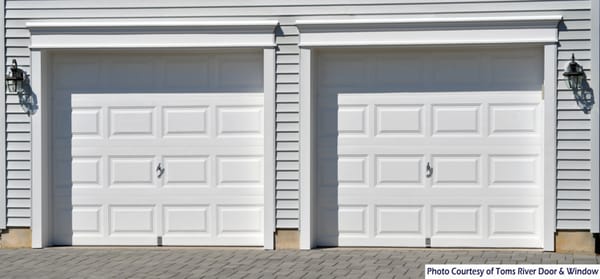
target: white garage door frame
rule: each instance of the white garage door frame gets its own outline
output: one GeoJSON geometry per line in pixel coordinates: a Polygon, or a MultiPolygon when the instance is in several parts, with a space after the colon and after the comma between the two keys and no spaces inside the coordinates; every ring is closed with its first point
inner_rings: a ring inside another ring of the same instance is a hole
{"type": "Polygon", "coordinates": [[[50,78],[50,57],[57,52],[84,50],[89,51],[112,51],[125,53],[143,49],[167,52],[182,50],[223,49],[228,48],[263,49],[264,117],[264,249],[273,249],[275,224],[274,214],[275,148],[274,126],[275,122],[275,52],[274,29],[278,23],[275,19],[247,21],[177,21],[149,22],[145,21],[125,22],[28,22],[27,27],[31,33],[31,87],[36,96],[37,110],[32,116],[32,238],[32,248],[43,248],[51,245],[52,225],[51,215],[52,209],[50,167],[52,160],[50,155],[51,123],[48,117],[51,111],[48,86],[50,78]]]}
{"type": "Polygon", "coordinates": [[[543,208],[543,250],[554,251],[554,234],[556,230],[555,212],[556,208],[555,190],[556,178],[556,122],[557,53],[558,31],[558,24],[563,18],[559,15],[548,16],[512,17],[440,18],[361,20],[297,20],[300,31],[300,127],[301,131],[300,148],[300,249],[310,249],[316,246],[317,187],[315,155],[316,145],[316,127],[315,123],[316,99],[315,84],[312,76],[315,68],[315,50],[328,47],[349,47],[364,48],[371,47],[434,46],[438,47],[451,46],[514,46],[534,45],[543,48],[544,63],[543,106],[544,114],[543,131],[543,183],[544,187],[543,208]]]}

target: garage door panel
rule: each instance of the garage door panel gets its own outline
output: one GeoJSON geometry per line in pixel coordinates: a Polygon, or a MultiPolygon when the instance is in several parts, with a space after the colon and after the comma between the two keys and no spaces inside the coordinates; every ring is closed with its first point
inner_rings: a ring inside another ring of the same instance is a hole
{"type": "MultiPolygon", "coordinates": [[[[54,215],[61,227],[55,227],[55,238],[58,243],[77,245],[263,245],[264,163],[264,121],[262,81],[262,57],[259,52],[243,52],[222,54],[150,55],[146,54],[134,55],[130,58],[117,54],[91,55],[98,57],[83,64],[97,64],[98,81],[107,81],[88,88],[66,86],[54,88],[54,102],[68,108],[54,111],[55,136],[53,151],[57,164],[54,164],[54,215]],[[138,72],[129,80],[117,83],[113,80],[124,78],[106,70],[115,65],[138,72]],[[178,67],[194,70],[190,72],[172,71],[178,67]]],[[[58,79],[62,78],[63,68],[69,65],[58,62],[54,64],[58,79]]]]}
{"type": "Polygon", "coordinates": [[[375,136],[378,137],[390,137],[388,136],[399,137],[410,136],[423,137],[425,132],[424,114],[425,110],[424,105],[374,105],[376,119],[375,136]]]}
{"type": "Polygon", "coordinates": [[[319,210],[339,210],[337,218],[330,213],[318,216],[318,225],[327,227],[319,231],[317,242],[345,246],[424,246],[428,237],[432,246],[449,247],[540,247],[543,197],[542,176],[542,145],[541,69],[542,53],[539,49],[525,48],[521,49],[479,49],[379,50],[375,51],[359,50],[324,51],[318,54],[318,110],[317,143],[319,188],[318,197],[319,210]],[[506,76],[502,71],[512,71],[512,61],[534,72],[530,75],[519,69],[506,76]],[[405,61],[414,71],[403,76],[397,74],[405,61]],[[510,224],[507,220],[521,216],[526,222],[510,224]],[[515,75],[519,75],[517,83],[507,83],[515,75]],[[463,72],[475,72],[475,76],[464,76],[463,72]],[[351,67],[347,61],[358,64],[351,67]],[[429,178],[427,164],[431,167],[429,178]],[[345,80],[356,76],[356,80],[345,80]]]}
{"type": "Polygon", "coordinates": [[[424,206],[408,206],[384,205],[375,206],[376,228],[375,237],[399,237],[399,238],[411,236],[425,238],[424,206]]]}
{"type": "Polygon", "coordinates": [[[400,155],[386,154],[384,155],[377,155],[375,158],[376,176],[375,187],[424,187],[423,177],[422,172],[424,159],[422,155],[410,156],[412,155],[400,155]]]}
{"type": "Polygon", "coordinates": [[[432,228],[432,238],[438,236],[448,236],[452,235],[465,238],[465,237],[474,238],[482,238],[482,229],[483,225],[481,220],[482,216],[482,208],[479,206],[454,206],[450,207],[446,206],[432,206],[431,212],[432,228]]]}
{"type": "Polygon", "coordinates": [[[480,156],[453,154],[446,155],[434,155],[431,159],[433,171],[432,187],[443,187],[446,185],[456,185],[465,186],[480,187],[481,183],[481,160],[480,156]]]}

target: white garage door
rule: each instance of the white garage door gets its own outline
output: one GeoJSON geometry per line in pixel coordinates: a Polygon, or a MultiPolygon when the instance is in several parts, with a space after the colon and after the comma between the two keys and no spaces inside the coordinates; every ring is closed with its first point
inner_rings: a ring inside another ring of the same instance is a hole
{"type": "Polygon", "coordinates": [[[263,126],[262,57],[257,51],[174,55],[156,54],[87,54],[53,57],[53,130],[54,244],[85,245],[263,245],[263,126]]]}
{"type": "Polygon", "coordinates": [[[317,167],[318,185],[318,244],[324,246],[390,246],[475,247],[542,247],[543,190],[542,185],[542,105],[543,61],[541,48],[495,49],[490,48],[468,49],[426,49],[411,49],[387,50],[334,50],[320,52],[317,57],[318,119],[317,167]]]}

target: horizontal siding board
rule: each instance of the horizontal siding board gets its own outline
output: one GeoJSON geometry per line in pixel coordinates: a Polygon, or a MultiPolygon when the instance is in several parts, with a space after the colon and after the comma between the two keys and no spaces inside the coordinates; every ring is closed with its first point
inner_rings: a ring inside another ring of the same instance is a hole
{"type": "Polygon", "coordinates": [[[558,150],[557,153],[557,159],[562,160],[560,159],[572,160],[576,160],[581,159],[590,160],[591,158],[591,152],[588,150],[558,150]]]}
{"type": "Polygon", "coordinates": [[[299,228],[299,220],[295,218],[293,219],[277,219],[276,222],[276,227],[282,229],[295,229],[299,228]]]}
{"type": "Polygon", "coordinates": [[[20,218],[24,218],[22,217],[29,218],[27,217],[31,216],[31,211],[30,209],[18,208],[11,208],[7,210],[7,216],[15,217],[20,218]]]}
{"type": "Polygon", "coordinates": [[[564,220],[589,220],[590,217],[591,219],[591,213],[590,211],[582,210],[561,210],[557,211],[557,219],[564,220]]]}
{"type": "Polygon", "coordinates": [[[31,153],[29,152],[7,152],[6,155],[7,160],[30,160],[31,158],[31,153]]]}
{"type": "Polygon", "coordinates": [[[298,180],[299,178],[299,171],[293,170],[294,171],[290,170],[285,171],[283,170],[278,170],[276,177],[277,180],[298,180]]]}
{"type": "Polygon", "coordinates": [[[277,94],[276,101],[276,102],[281,103],[298,103],[299,101],[299,95],[297,94],[277,94]]]}
{"type": "Polygon", "coordinates": [[[299,181],[296,181],[284,180],[282,181],[276,181],[276,185],[277,189],[299,189],[299,181]]]}
{"type": "Polygon", "coordinates": [[[276,198],[282,200],[295,200],[299,198],[299,191],[297,190],[277,190],[276,194],[276,198]]]}
{"type": "Polygon", "coordinates": [[[591,142],[587,140],[577,141],[571,141],[561,140],[557,142],[557,149],[562,150],[590,150],[591,148],[591,142]]]}
{"type": "Polygon", "coordinates": [[[7,170],[29,170],[31,167],[31,163],[28,161],[8,161],[6,166],[7,170]]]}
{"type": "Polygon", "coordinates": [[[7,189],[29,189],[31,186],[31,182],[29,179],[25,180],[16,180],[12,179],[14,180],[8,180],[7,183],[7,189]]]}
{"type": "Polygon", "coordinates": [[[564,189],[559,189],[557,192],[557,198],[560,199],[582,200],[588,200],[590,197],[590,191],[581,189],[583,190],[575,189],[577,190],[571,189],[568,190],[564,189]]]}
{"type": "Polygon", "coordinates": [[[295,161],[280,161],[276,162],[276,168],[278,171],[281,170],[299,170],[299,162],[295,161]]]}
{"type": "Polygon", "coordinates": [[[299,204],[298,200],[277,200],[276,203],[276,209],[295,209],[299,208],[299,204]]]}
{"type": "Polygon", "coordinates": [[[582,228],[589,228],[590,226],[590,221],[588,220],[563,220],[559,219],[558,221],[557,219],[557,229],[562,230],[579,230],[582,228]]]}
{"type": "Polygon", "coordinates": [[[568,210],[590,210],[591,206],[591,204],[590,200],[576,200],[558,199],[557,202],[557,210],[565,209],[568,210]]]}
{"type": "Polygon", "coordinates": [[[276,121],[279,122],[299,122],[299,113],[278,113],[276,117],[276,121]]]}
{"type": "Polygon", "coordinates": [[[298,219],[299,217],[299,210],[294,209],[290,210],[280,209],[278,210],[276,210],[276,215],[277,213],[278,218],[283,219],[298,219]]]}
{"type": "Polygon", "coordinates": [[[557,163],[557,169],[560,170],[590,170],[591,168],[591,162],[588,160],[559,160],[557,163]]]}
{"type": "Polygon", "coordinates": [[[299,132],[279,132],[277,133],[276,134],[276,140],[279,141],[298,141],[299,139],[299,132]]]}
{"type": "Polygon", "coordinates": [[[31,206],[31,204],[30,199],[8,199],[7,202],[7,208],[30,208],[31,206]]]}
{"type": "Polygon", "coordinates": [[[31,226],[31,222],[30,218],[24,218],[26,217],[21,218],[15,217],[11,217],[9,216],[7,220],[7,226],[10,227],[29,227],[31,226]]]}
{"type": "Polygon", "coordinates": [[[7,198],[10,199],[14,198],[19,199],[27,199],[31,197],[31,193],[29,189],[8,189],[7,192],[7,198]]]}
{"type": "Polygon", "coordinates": [[[560,140],[571,140],[569,139],[578,140],[589,140],[591,136],[591,131],[585,130],[587,131],[557,131],[557,139],[560,140]]]}

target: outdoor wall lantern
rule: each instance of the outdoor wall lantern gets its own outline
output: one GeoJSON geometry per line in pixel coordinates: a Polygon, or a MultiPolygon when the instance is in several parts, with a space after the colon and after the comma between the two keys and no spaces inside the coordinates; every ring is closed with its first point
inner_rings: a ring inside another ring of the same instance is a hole
{"type": "Polygon", "coordinates": [[[594,97],[593,92],[589,86],[586,81],[586,76],[582,66],[576,62],[574,54],[572,54],[571,61],[567,64],[563,75],[566,79],[567,86],[572,90],[576,101],[579,106],[583,109],[584,113],[589,113],[594,103],[594,97]]]}
{"type": "Polygon", "coordinates": [[[25,75],[23,70],[18,68],[18,65],[16,59],[13,59],[8,73],[5,78],[6,84],[7,92],[14,93],[21,93],[24,91],[23,88],[23,84],[25,80],[25,75]]]}
{"type": "Polygon", "coordinates": [[[7,74],[5,78],[6,86],[6,93],[16,93],[18,96],[20,106],[27,112],[28,116],[37,111],[37,104],[35,96],[31,90],[31,88],[29,85],[29,78],[27,73],[18,67],[17,61],[14,58],[7,74]]]}

